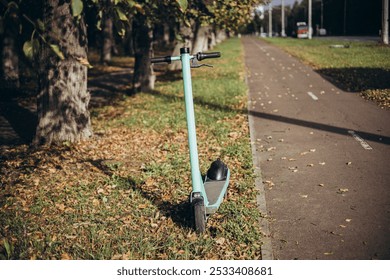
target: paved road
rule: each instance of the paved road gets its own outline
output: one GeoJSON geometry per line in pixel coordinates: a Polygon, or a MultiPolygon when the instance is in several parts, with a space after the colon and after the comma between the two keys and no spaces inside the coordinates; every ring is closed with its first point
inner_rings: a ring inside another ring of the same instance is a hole
{"type": "MultiPolygon", "coordinates": [[[[364,100],[357,94],[343,91],[300,62],[278,49],[256,38],[246,37],[242,39],[245,52],[249,90],[249,107],[252,143],[257,162],[261,170],[260,189],[264,188],[265,200],[261,206],[268,218],[269,235],[272,246],[272,252],[266,252],[265,258],[286,259],[390,259],[390,121],[390,110],[380,109],[376,104],[364,100]]],[[[267,222],[263,228],[267,235],[267,222]]]]}

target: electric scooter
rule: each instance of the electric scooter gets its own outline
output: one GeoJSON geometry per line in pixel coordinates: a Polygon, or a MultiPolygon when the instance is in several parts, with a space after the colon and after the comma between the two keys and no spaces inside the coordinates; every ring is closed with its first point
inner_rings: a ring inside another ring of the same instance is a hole
{"type": "Polygon", "coordinates": [[[195,118],[192,89],[191,72],[191,68],[198,68],[204,66],[213,67],[207,64],[199,64],[198,62],[206,59],[217,58],[221,56],[220,52],[204,53],[200,52],[195,55],[190,55],[190,48],[180,48],[180,56],[174,56],[156,57],[151,59],[151,63],[170,63],[176,61],[181,61],[182,67],[182,74],[184,86],[185,108],[188,133],[188,137],[190,160],[192,184],[192,190],[190,194],[190,202],[193,212],[194,224],[196,232],[203,233],[206,229],[206,223],[209,216],[217,211],[223,200],[226,194],[230,176],[230,172],[227,166],[219,159],[212,162],[203,180],[200,170],[199,164],[196,134],[195,118]]]}

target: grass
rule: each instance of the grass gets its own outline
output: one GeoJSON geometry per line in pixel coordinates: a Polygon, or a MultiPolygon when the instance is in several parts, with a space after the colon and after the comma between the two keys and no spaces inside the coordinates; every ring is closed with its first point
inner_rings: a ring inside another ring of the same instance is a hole
{"type": "Polygon", "coordinates": [[[289,53],[315,68],[317,72],[329,78],[341,88],[346,91],[359,92],[365,98],[376,101],[382,107],[390,107],[390,48],[386,46],[373,42],[351,42],[323,39],[301,40],[289,38],[267,38],[267,42],[277,45],[289,53]],[[333,45],[345,45],[349,48],[332,48],[333,45]]]}
{"type": "MultiPolygon", "coordinates": [[[[214,50],[222,52],[222,58],[211,61],[216,67],[212,69],[204,68],[193,70],[194,99],[198,130],[199,153],[202,173],[206,171],[211,161],[219,157],[228,164],[232,172],[227,201],[222,204],[218,212],[209,218],[207,232],[203,235],[197,235],[192,228],[192,217],[189,213],[188,196],[191,189],[181,73],[170,73],[160,70],[155,92],[127,96],[117,92],[114,104],[95,108],[92,113],[92,121],[95,132],[94,139],[76,145],[68,144],[59,147],[43,148],[36,150],[26,145],[8,147],[1,150],[0,167],[1,184],[0,193],[0,258],[6,259],[261,259],[261,235],[258,223],[259,213],[257,209],[246,109],[246,86],[244,80],[243,53],[239,39],[230,39],[214,50]]],[[[113,71],[120,71],[129,66],[129,58],[116,58],[112,65],[95,67],[90,77],[95,78],[102,74],[108,75],[113,71]]],[[[127,86],[118,84],[119,89],[127,86]]]]}

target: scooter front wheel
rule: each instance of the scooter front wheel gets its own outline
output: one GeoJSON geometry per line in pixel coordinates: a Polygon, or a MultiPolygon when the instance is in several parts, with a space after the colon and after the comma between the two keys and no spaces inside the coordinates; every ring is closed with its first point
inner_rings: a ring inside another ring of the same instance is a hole
{"type": "Polygon", "coordinates": [[[193,208],[194,220],[195,229],[197,233],[202,233],[205,231],[206,225],[206,217],[204,203],[203,198],[199,198],[194,200],[193,199],[192,204],[193,208]]]}

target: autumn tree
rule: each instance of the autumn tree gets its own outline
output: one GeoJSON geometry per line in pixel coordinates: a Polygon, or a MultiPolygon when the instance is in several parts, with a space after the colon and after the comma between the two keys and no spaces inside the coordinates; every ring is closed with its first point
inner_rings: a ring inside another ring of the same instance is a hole
{"type": "Polygon", "coordinates": [[[133,81],[133,88],[134,92],[149,91],[153,89],[155,78],[152,67],[150,63],[150,59],[153,52],[153,30],[156,25],[163,25],[167,23],[174,25],[178,22],[187,8],[187,0],[181,0],[171,1],[167,0],[163,1],[153,0],[154,1],[145,0],[138,3],[141,7],[134,16],[132,29],[135,61],[133,81]]]}
{"type": "Polygon", "coordinates": [[[82,11],[83,5],[81,1],[61,0],[43,0],[42,28],[43,33],[39,40],[32,42],[40,45],[38,53],[37,65],[39,81],[38,104],[38,123],[34,143],[43,144],[60,143],[66,141],[74,142],[88,138],[92,135],[92,131],[88,107],[90,95],[87,89],[87,33],[82,11]]]}
{"type": "MultiPolygon", "coordinates": [[[[256,6],[266,1],[263,0],[247,0],[237,1],[215,0],[195,0],[190,2],[184,15],[179,22],[178,38],[179,37],[172,55],[178,55],[181,47],[185,46],[190,48],[193,53],[201,51],[206,51],[211,47],[220,42],[226,38],[226,32],[236,32],[240,25],[248,23],[253,17],[253,11],[256,6]]],[[[179,66],[176,64],[170,64],[170,70],[174,70],[179,66]]]]}
{"type": "Polygon", "coordinates": [[[19,87],[19,51],[18,53],[19,45],[18,47],[19,35],[18,28],[20,19],[18,12],[18,7],[16,3],[7,3],[6,1],[2,1],[3,6],[0,6],[1,10],[2,10],[0,20],[0,60],[1,64],[0,71],[0,82],[4,87],[9,88],[19,87]]]}

